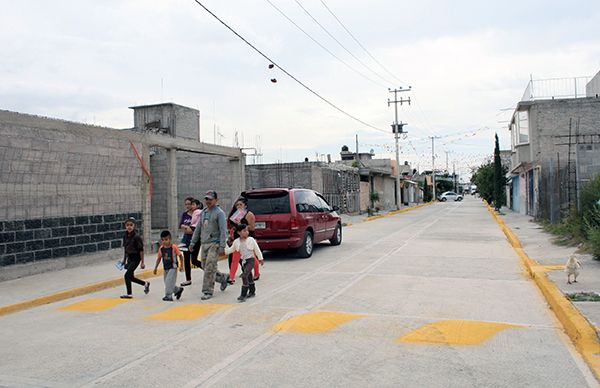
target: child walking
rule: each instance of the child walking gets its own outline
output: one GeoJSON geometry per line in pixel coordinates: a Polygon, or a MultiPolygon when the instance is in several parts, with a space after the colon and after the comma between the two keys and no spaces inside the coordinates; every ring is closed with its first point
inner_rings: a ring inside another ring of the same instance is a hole
{"type": "Polygon", "coordinates": [[[254,267],[255,255],[261,265],[264,265],[264,260],[260,249],[256,241],[253,237],[249,237],[249,232],[247,224],[238,224],[236,227],[236,231],[240,237],[234,240],[232,246],[228,246],[224,249],[226,254],[231,254],[235,252],[239,252],[242,265],[242,279],[243,283],[240,296],[237,298],[239,302],[245,302],[247,298],[254,297],[256,289],[252,272],[254,267]]]}
{"type": "Polygon", "coordinates": [[[145,269],[144,258],[143,241],[135,229],[136,223],[135,218],[130,218],[125,221],[126,232],[123,239],[124,255],[123,263],[126,269],[126,272],[124,278],[126,286],[127,294],[121,296],[122,299],[132,299],[132,282],[139,284],[144,286],[144,293],[148,295],[150,283],[146,281],[146,282],[135,277],[134,272],[139,265],[143,269],[145,269]]]}
{"type": "Polygon", "coordinates": [[[162,259],[163,264],[165,288],[165,295],[162,300],[165,301],[173,301],[173,294],[179,300],[183,292],[183,287],[176,286],[177,276],[177,269],[183,272],[183,255],[180,251],[177,246],[172,243],[172,238],[171,233],[167,230],[161,232],[161,245],[158,251],[156,264],[153,272],[156,276],[159,265],[162,259]]]}

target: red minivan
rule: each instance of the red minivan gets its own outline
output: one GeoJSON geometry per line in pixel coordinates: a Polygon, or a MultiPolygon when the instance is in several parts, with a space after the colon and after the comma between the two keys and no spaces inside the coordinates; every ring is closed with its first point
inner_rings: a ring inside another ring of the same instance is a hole
{"type": "Polygon", "coordinates": [[[267,188],[244,191],[241,195],[248,200],[248,209],[254,213],[256,217],[255,237],[262,250],[288,249],[297,249],[300,257],[309,258],[312,254],[314,244],[328,239],[332,245],[340,245],[342,241],[342,226],[341,219],[337,212],[337,207],[330,206],[322,195],[312,190],[304,189],[267,188]]]}

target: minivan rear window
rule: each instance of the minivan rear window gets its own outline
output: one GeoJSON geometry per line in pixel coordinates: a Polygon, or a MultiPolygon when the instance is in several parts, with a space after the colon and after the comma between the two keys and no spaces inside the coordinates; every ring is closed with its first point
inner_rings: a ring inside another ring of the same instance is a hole
{"type": "Polygon", "coordinates": [[[281,192],[279,193],[249,195],[245,196],[248,200],[248,209],[256,215],[271,214],[285,214],[290,213],[290,207],[289,192],[281,192]]]}

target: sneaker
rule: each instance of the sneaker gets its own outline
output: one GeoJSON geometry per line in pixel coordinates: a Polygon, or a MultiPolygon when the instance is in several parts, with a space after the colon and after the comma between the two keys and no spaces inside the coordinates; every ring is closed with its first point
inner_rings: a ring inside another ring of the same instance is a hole
{"type": "Polygon", "coordinates": [[[149,281],[148,283],[147,281],[144,287],[144,293],[147,294],[149,293],[150,285],[149,281]]]}
{"type": "Polygon", "coordinates": [[[220,289],[221,291],[225,291],[228,285],[229,285],[228,280],[229,280],[229,276],[227,274],[227,276],[221,283],[220,289]]]}
{"type": "Polygon", "coordinates": [[[132,296],[130,295],[121,295],[120,298],[123,299],[132,299],[132,296]]]}
{"type": "Polygon", "coordinates": [[[177,292],[174,293],[176,294],[174,294],[177,300],[179,300],[180,299],[182,294],[184,290],[183,288],[179,288],[177,292]]]}
{"type": "Polygon", "coordinates": [[[247,298],[244,296],[239,296],[237,299],[240,303],[245,302],[247,298]]]}
{"type": "Polygon", "coordinates": [[[172,297],[168,296],[166,296],[161,299],[164,301],[173,301],[172,297]]]}
{"type": "Polygon", "coordinates": [[[212,296],[213,295],[209,294],[206,293],[202,295],[201,300],[207,300],[212,298],[212,296]]]}
{"type": "Polygon", "coordinates": [[[188,286],[192,284],[192,282],[190,281],[187,281],[183,282],[179,285],[182,287],[188,286]]]}

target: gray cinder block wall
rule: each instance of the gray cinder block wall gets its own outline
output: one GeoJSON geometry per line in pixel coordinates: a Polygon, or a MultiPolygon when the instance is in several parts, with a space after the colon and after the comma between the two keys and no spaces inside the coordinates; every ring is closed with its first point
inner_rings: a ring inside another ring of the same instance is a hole
{"type": "MultiPolygon", "coordinates": [[[[600,144],[598,144],[600,131],[600,98],[590,98],[564,99],[536,101],[529,103],[530,145],[524,148],[529,153],[528,157],[540,171],[539,184],[539,207],[537,216],[554,221],[561,218],[560,212],[568,198],[567,187],[568,178],[567,163],[569,158],[568,145],[558,145],[568,143],[569,122],[571,118],[572,148],[571,162],[578,165],[578,181],[580,187],[595,176],[600,175],[600,144]],[[595,144],[575,144],[588,141],[597,143],[595,144]],[[578,131],[579,136],[575,136],[578,131]]],[[[529,104],[520,103],[524,106],[529,104]]]]}
{"type": "Polygon", "coordinates": [[[141,196],[142,172],[128,139],[118,130],[5,111],[0,111],[0,205],[0,266],[31,263],[51,259],[104,251],[120,247],[123,231],[123,219],[132,216],[141,221],[141,196]]]}
{"type": "Polygon", "coordinates": [[[154,132],[167,134],[171,136],[199,141],[200,139],[200,130],[199,123],[200,113],[198,110],[173,103],[162,103],[158,104],[137,106],[130,107],[134,112],[134,127],[139,130],[148,130],[154,132]]]}
{"type": "MultiPolygon", "coordinates": [[[[202,200],[207,190],[216,190],[219,196],[219,204],[227,213],[240,193],[239,186],[241,175],[238,160],[232,160],[228,157],[216,155],[206,155],[182,151],[177,151],[177,185],[178,189],[177,202],[178,209],[183,212],[185,198],[189,196],[202,200]]],[[[152,229],[163,229],[168,227],[168,214],[166,204],[168,178],[167,157],[165,149],[158,149],[155,154],[151,156],[150,163],[153,180],[152,215],[152,229]]]]}
{"type": "Polygon", "coordinates": [[[358,169],[339,164],[328,164],[317,162],[301,162],[297,163],[283,163],[252,165],[246,165],[246,189],[252,189],[280,187],[287,188],[301,188],[312,189],[323,194],[330,204],[338,206],[343,212],[356,213],[360,212],[360,178],[358,174],[358,169]]]}

